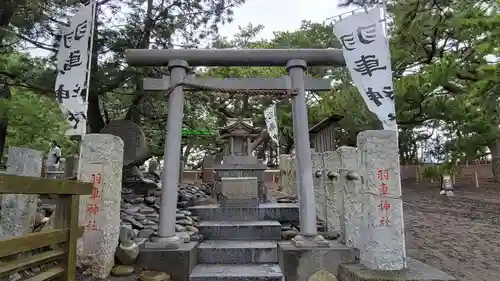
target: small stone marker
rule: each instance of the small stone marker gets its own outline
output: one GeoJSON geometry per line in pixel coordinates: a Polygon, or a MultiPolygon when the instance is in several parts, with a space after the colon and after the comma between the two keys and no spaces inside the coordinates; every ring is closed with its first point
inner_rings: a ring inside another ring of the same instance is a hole
{"type": "MultiPolygon", "coordinates": [[[[38,195],[10,194],[0,196],[0,238],[6,238],[16,236],[21,236],[32,231],[37,213],[37,205],[38,195]]],[[[6,174],[7,175],[14,175],[40,178],[42,174],[42,169],[43,157],[41,152],[32,149],[15,147],[9,147],[6,174]]]]}
{"type": "Polygon", "coordinates": [[[88,134],[83,138],[80,159],[81,170],[78,176],[80,181],[93,183],[92,195],[80,196],[79,224],[85,227],[84,235],[77,242],[77,264],[90,267],[90,271],[94,277],[104,279],[109,275],[114,265],[115,253],[118,244],[120,228],[121,185],[123,160],[123,142],[119,137],[106,134],[88,134]]]}
{"type": "Polygon", "coordinates": [[[363,214],[363,220],[361,232],[362,246],[360,250],[361,254],[361,263],[370,269],[383,270],[400,270],[406,267],[406,257],[404,231],[400,171],[397,132],[388,130],[370,130],[362,132],[358,135],[357,142],[360,169],[363,170],[364,181],[362,189],[364,202],[362,210],[363,214]]]}
{"type": "Polygon", "coordinates": [[[453,196],[454,194],[453,188],[454,190],[452,179],[450,175],[444,174],[446,175],[442,175],[442,185],[441,189],[443,190],[445,195],[449,196],[453,196]]]}

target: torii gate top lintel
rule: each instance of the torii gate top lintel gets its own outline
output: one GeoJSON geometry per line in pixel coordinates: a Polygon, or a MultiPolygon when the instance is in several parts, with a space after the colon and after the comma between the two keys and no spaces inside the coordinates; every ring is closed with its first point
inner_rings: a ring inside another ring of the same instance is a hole
{"type": "Polygon", "coordinates": [[[125,55],[127,62],[132,66],[167,66],[170,60],[185,60],[191,67],[202,66],[286,66],[289,61],[297,59],[305,61],[308,66],[345,66],[345,62],[342,50],[338,49],[128,49],[125,55]]]}

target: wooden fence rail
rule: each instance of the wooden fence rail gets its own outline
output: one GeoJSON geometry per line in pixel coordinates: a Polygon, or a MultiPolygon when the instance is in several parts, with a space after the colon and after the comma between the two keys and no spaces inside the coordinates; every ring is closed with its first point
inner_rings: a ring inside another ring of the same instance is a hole
{"type": "Polygon", "coordinates": [[[56,265],[24,281],[62,280],[67,281],[74,281],[76,277],[76,246],[77,238],[83,234],[83,227],[78,226],[79,196],[91,194],[92,190],[92,184],[74,181],[46,179],[20,176],[0,175],[0,194],[36,194],[48,196],[57,200],[55,212],[53,215],[55,224],[53,230],[31,233],[18,237],[0,239],[0,260],[9,260],[0,264],[0,279],[20,271],[52,262],[57,261],[56,265]],[[22,255],[19,254],[49,247],[49,250],[22,255]]]}

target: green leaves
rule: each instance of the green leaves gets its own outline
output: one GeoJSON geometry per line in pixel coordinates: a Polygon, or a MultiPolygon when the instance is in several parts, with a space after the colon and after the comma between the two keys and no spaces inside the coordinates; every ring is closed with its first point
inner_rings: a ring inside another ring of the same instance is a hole
{"type": "Polygon", "coordinates": [[[22,89],[14,88],[12,91],[12,96],[10,100],[0,100],[0,109],[7,118],[8,122],[7,149],[12,146],[21,147],[25,147],[45,151],[49,148],[52,140],[58,141],[61,144],[64,155],[73,154],[77,146],[65,136],[65,132],[69,127],[56,102],[52,99],[38,95],[22,89]]]}

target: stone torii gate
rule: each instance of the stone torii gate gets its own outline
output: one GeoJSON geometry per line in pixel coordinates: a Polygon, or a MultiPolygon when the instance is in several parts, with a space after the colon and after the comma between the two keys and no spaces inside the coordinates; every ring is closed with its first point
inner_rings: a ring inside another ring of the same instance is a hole
{"type": "Polygon", "coordinates": [[[307,66],[345,66],[342,50],[336,49],[216,49],[165,50],[135,49],[126,51],[127,62],[132,66],[168,66],[171,75],[158,79],[145,78],[144,83],[144,90],[169,90],[168,115],[164,152],[165,158],[163,176],[158,236],[153,241],[159,247],[180,243],[181,239],[175,235],[175,219],[179,170],[184,96],[184,87],[178,85],[186,84],[185,91],[196,89],[190,85],[237,90],[275,90],[295,89],[297,95],[293,97],[292,108],[294,135],[297,160],[297,188],[299,195],[300,225],[301,234],[294,239],[295,246],[303,246],[314,247],[329,246],[329,242],[319,235],[316,228],[316,209],[313,188],[313,181],[307,110],[305,91],[312,90],[329,90],[332,82],[328,79],[315,79],[304,74],[307,66]],[[231,78],[222,79],[194,77],[186,74],[188,68],[198,66],[269,66],[286,67],[289,75],[279,78],[249,78],[245,79],[231,78]]]}

